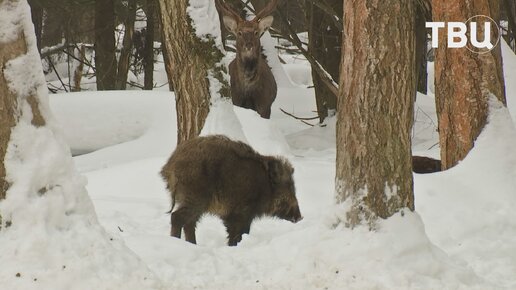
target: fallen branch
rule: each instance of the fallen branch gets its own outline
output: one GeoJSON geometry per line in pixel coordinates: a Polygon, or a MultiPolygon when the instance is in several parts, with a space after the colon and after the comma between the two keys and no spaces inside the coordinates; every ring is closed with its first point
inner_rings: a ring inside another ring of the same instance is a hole
{"type": "Polygon", "coordinates": [[[319,119],[319,116],[313,117],[298,117],[292,114],[287,112],[281,108],[280,107],[280,111],[289,116],[304,123],[304,124],[314,127],[312,126],[316,126],[313,124],[309,124],[311,123],[306,122],[306,120],[312,120],[319,119]]]}

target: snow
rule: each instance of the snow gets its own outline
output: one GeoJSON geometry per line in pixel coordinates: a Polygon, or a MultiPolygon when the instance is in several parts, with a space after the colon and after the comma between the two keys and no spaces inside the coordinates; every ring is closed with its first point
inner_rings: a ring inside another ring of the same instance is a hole
{"type": "Polygon", "coordinates": [[[452,257],[465,262],[488,281],[512,288],[516,287],[515,275],[516,271],[516,230],[514,226],[516,215],[514,208],[516,204],[516,196],[514,190],[516,186],[516,155],[513,151],[516,140],[516,130],[507,109],[495,100],[491,100],[488,124],[476,142],[473,149],[465,160],[445,173],[418,176],[415,183],[417,195],[416,209],[422,216],[425,221],[428,236],[452,257]],[[431,204],[440,204],[440,211],[436,212],[431,204]]]}
{"type": "MultiPolygon", "coordinates": [[[[223,133],[250,144],[261,153],[286,156],[294,165],[297,196],[304,219],[296,224],[272,218],[261,218],[253,223],[251,231],[237,247],[227,247],[224,227],[218,218],[205,216],[197,227],[198,246],[170,237],[169,195],[158,173],[175,147],[175,119],[173,95],[167,92],[142,92],[78,93],[52,97],[51,104],[73,149],[82,143],[72,141],[81,138],[90,140],[93,152],[75,157],[75,162],[88,180],[87,188],[100,222],[110,236],[125,243],[169,289],[311,289],[316,288],[339,289],[513,289],[516,285],[514,274],[516,270],[516,215],[512,209],[516,203],[514,176],[516,172],[516,136],[513,123],[507,110],[492,102],[489,123],[469,156],[454,169],[436,174],[414,175],[416,212],[407,210],[377,224],[377,233],[360,226],[352,231],[343,225],[347,204],[334,205],[335,169],[335,118],[331,118],[322,126],[310,127],[280,112],[280,108],[301,117],[313,116],[315,108],[312,89],[280,87],[270,120],[263,120],[253,111],[233,107],[228,101],[218,100],[211,111],[202,134],[223,133]],[[93,130],[81,130],[76,120],[82,120],[93,130]],[[121,135],[116,143],[103,129],[121,135]]],[[[428,148],[436,142],[434,96],[418,95],[417,106],[422,112],[416,114],[414,151],[433,157],[439,148],[428,148]]],[[[508,69],[506,74],[516,73],[508,69]]]]}
{"type": "MultiPolygon", "coordinates": [[[[37,128],[30,124],[30,116],[24,114],[13,133],[6,164],[13,184],[0,207],[4,219],[12,220],[12,225],[0,231],[0,264],[0,285],[5,289],[350,289],[516,289],[516,179],[516,133],[514,125],[516,89],[511,81],[516,78],[516,58],[504,47],[504,63],[509,108],[505,109],[495,101],[491,101],[489,122],[466,159],[454,168],[444,172],[424,175],[414,174],[416,212],[405,210],[389,219],[379,221],[374,233],[361,226],[351,230],[343,225],[349,202],[335,206],[335,116],[321,125],[309,126],[282,113],[280,109],[301,117],[313,117],[316,109],[313,90],[306,88],[310,73],[305,62],[284,56],[290,79],[300,80],[299,86],[281,82],[270,120],[261,119],[254,111],[234,107],[225,99],[215,99],[202,135],[221,133],[249,144],[262,154],[286,156],[293,164],[298,200],[304,220],[296,223],[265,217],[254,221],[250,232],[237,247],[226,247],[226,233],[221,221],[213,216],[204,216],[197,228],[198,246],[170,237],[169,193],[158,174],[176,145],[176,123],[174,95],[170,92],[150,91],[86,92],[51,96],[50,103],[55,119],[51,116],[40,76],[36,75],[24,81],[28,87],[32,82],[43,102],[42,111],[49,121],[48,126],[37,128]],[[78,155],[71,159],[68,146],[78,155]]],[[[413,152],[426,156],[438,157],[434,96],[418,94],[413,135],[413,152]]]]}
{"type": "Polygon", "coordinates": [[[190,0],[189,2],[190,6],[187,8],[187,12],[192,20],[192,25],[198,38],[203,39],[207,38],[214,39],[215,43],[218,48],[222,47],[222,40],[220,36],[220,27],[219,16],[215,6],[215,2],[210,0],[190,0]]]}
{"type": "Polygon", "coordinates": [[[512,116],[516,116],[516,82],[513,80],[516,80],[516,55],[512,51],[505,41],[501,41],[502,49],[503,61],[505,82],[506,88],[506,93],[507,105],[510,112],[512,116]]]}
{"type": "MultiPolygon", "coordinates": [[[[5,266],[0,268],[0,283],[3,289],[121,289],[129,287],[144,289],[161,289],[160,282],[146,264],[128,248],[121,239],[106,232],[99,223],[92,203],[85,189],[86,179],[75,170],[68,146],[65,142],[49,110],[46,86],[36,45],[29,7],[26,1],[3,1],[1,5],[11,5],[10,10],[0,6],[0,13],[17,11],[11,15],[9,27],[2,27],[2,31],[13,29],[14,35],[24,31],[28,52],[8,62],[4,69],[9,89],[18,94],[17,122],[12,130],[4,162],[6,174],[5,179],[9,184],[6,198],[0,202],[0,212],[2,217],[0,237],[0,263],[5,266]],[[32,124],[32,112],[27,100],[30,95],[39,101],[41,114],[47,122],[44,126],[37,127],[32,124]]],[[[0,15],[3,20],[5,15],[0,15]]]]}

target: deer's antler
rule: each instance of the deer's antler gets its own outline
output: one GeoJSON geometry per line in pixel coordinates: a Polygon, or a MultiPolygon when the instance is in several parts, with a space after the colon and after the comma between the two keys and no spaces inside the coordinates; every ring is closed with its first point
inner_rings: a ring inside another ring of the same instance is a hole
{"type": "Polygon", "coordinates": [[[260,21],[260,19],[269,15],[274,11],[279,1],[277,0],[271,0],[262,10],[256,13],[256,17],[252,20],[255,21],[260,21]]]}
{"type": "Polygon", "coordinates": [[[216,7],[218,11],[224,15],[229,16],[233,18],[238,21],[243,21],[243,20],[238,13],[234,11],[231,7],[222,0],[215,0],[216,7]]]}

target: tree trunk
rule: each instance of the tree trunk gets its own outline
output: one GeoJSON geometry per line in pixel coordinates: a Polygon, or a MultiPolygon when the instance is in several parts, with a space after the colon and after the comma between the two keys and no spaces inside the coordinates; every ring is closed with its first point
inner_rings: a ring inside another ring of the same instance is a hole
{"type": "Polygon", "coordinates": [[[420,5],[416,5],[415,21],[416,45],[416,63],[417,85],[417,91],[427,95],[427,85],[428,81],[427,66],[427,30],[425,25],[426,21],[431,21],[431,17],[427,17],[424,8],[420,5]]]}
{"type": "Polygon", "coordinates": [[[413,101],[416,83],[415,74],[414,5],[412,0],[365,0],[361,1],[344,1],[345,37],[343,41],[342,70],[340,77],[339,108],[337,128],[337,150],[336,195],[338,202],[346,201],[350,206],[347,215],[346,225],[352,227],[365,222],[373,230],[377,217],[387,218],[406,207],[414,211],[414,202],[411,157],[411,138],[410,133],[413,120],[413,101]]]}
{"type": "MultiPolygon", "coordinates": [[[[508,39],[512,39],[513,41],[513,49],[516,53],[516,3],[512,0],[502,0],[503,2],[501,7],[506,11],[508,23],[508,28],[510,35],[508,35],[508,39]]],[[[507,43],[511,44],[511,41],[507,43]]]]}
{"type": "MultiPolygon", "coordinates": [[[[474,142],[486,123],[488,111],[488,99],[491,94],[505,104],[505,89],[501,57],[501,47],[499,43],[491,52],[480,54],[472,52],[466,48],[459,48],[447,49],[447,29],[441,29],[439,35],[439,46],[436,50],[435,71],[436,103],[438,120],[441,154],[441,158],[443,169],[447,169],[454,166],[466,156],[473,146],[474,142]]],[[[433,11],[434,21],[460,21],[464,22],[471,17],[477,15],[486,15],[496,20],[499,19],[499,1],[477,0],[472,2],[465,0],[450,1],[444,0],[433,0],[433,11]]]]}
{"type": "MultiPolygon", "coordinates": [[[[4,75],[4,71],[7,62],[23,54],[26,49],[25,39],[21,33],[17,39],[11,42],[2,44],[2,48],[0,51],[0,95],[2,96],[0,99],[0,154],[2,161],[4,160],[6,153],[8,143],[10,139],[11,130],[15,123],[15,112],[17,105],[16,98],[18,97],[9,89],[7,81],[4,75]]],[[[6,178],[6,170],[3,161],[0,166],[0,200],[5,198],[7,189],[9,188],[9,184],[6,178]]]]}
{"type": "Polygon", "coordinates": [[[63,19],[62,11],[55,9],[48,9],[45,6],[44,13],[44,24],[42,28],[42,32],[41,47],[46,47],[53,46],[62,42],[64,36],[63,31],[62,25],[63,19]]]}
{"type": "MultiPolygon", "coordinates": [[[[332,16],[315,5],[311,2],[307,1],[308,23],[309,27],[308,31],[309,35],[309,51],[325,70],[331,75],[334,80],[339,80],[339,75],[342,38],[342,27],[336,27],[332,16]]],[[[327,117],[334,114],[337,108],[337,98],[328,88],[323,82],[318,73],[312,69],[312,76],[314,84],[315,94],[318,113],[321,123],[327,117]]],[[[332,0],[325,2],[335,11],[342,11],[343,7],[343,0],[332,0]]]]}
{"type": "MultiPolygon", "coordinates": [[[[73,79],[74,81],[74,86],[71,88],[73,92],[77,92],[81,91],[81,83],[83,75],[84,65],[84,64],[86,60],[86,49],[85,45],[81,45],[78,49],[78,54],[76,54],[77,59],[79,59],[77,62],[77,66],[75,67],[73,79]]],[[[73,49],[72,52],[75,53],[75,49],[73,49]]]]}
{"type": "Polygon", "coordinates": [[[40,2],[41,1],[34,0],[30,0],[32,1],[28,1],[31,9],[31,13],[32,21],[33,22],[35,31],[38,50],[41,51],[42,40],[43,22],[43,7],[40,2]]]}
{"type": "Polygon", "coordinates": [[[136,0],[128,0],[128,10],[127,17],[124,24],[125,28],[123,42],[118,63],[116,86],[116,90],[125,90],[127,86],[127,81],[130,63],[130,59],[133,46],[134,27],[135,23],[136,15],[136,0]]]}
{"type": "Polygon", "coordinates": [[[117,69],[115,39],[114,33],[115,25],[114,4],[114,0],[95,0],[95,61],[97,90],[115,90],[117,69]]]}
{"type": "MultiPolygon", "coordinates": [[[[177,124],[178,143],[198,136],[202,129],[209,111],[211,96],[210,80],[216,79],[223,85],[219,92],[225,96],[229,96],[229,87],[223,76],[224,70],[219,64],[223,56],[222,52],[216,47],[213,39],[199,39],[194,32],[192,21],[186,10],[189,5],[189,0],[179,0],[173,1],[159,0],[161,12],[163,33],[167,56],[168,78],[173,82],[176,96],[177,124]]],[[[212,5],[215,10],[213,0],[205,0],[204,5],[212,5]]]]}
{"type": "Polygon", "coordinates": [[[144,49],[143,65],[144,67],[144,90],[152,90],[154,86],[153,74],[154,72],[154,42],[155,24],[156,4],[157,6],[156,0],[147,0],[146,21],[146,29],[144,49]]]}
{"type": "Polygon", "coordinates": [[[2,161],[0,167],[0,200],[5,198],[10,185],[6,178],[5,158],[12,129],[16,124],[18,117],[22,115],[21,108],[18,104],[19,98],[24,102],[26,100],[31,109],[32,117],[31,124],[38,127],[46,124],[39,109],[37,98],[34,94],[38,92],[34,89],[26,96],[22,96],[10,87],[4,73],[8,62],[27,53],[27,44],[23,30],[14,41],[3,43],[0,52],[0,95],[2,96],[0,99],[0,156],[2,161]]]}
{"type": "Polygon", "coordinates": [[[163,14],[162,10],[160,5],[156,5],[159,12],[158,14],[159,20],[159,27],[161,34],[161,46],[166,74],[167,74],[168,86],[170,91],[175,91],[172,77],[173,73],[173,66],[172,68],[173,63],[171,62],[170,58],[165,41],[165,32],[162,14],[163,14]]]}

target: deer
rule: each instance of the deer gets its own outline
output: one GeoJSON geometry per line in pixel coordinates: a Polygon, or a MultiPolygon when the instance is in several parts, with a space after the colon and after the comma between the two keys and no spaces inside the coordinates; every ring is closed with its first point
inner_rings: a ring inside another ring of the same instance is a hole
{"type": "Polygon", "coordinates": [[[277,5],[278,0],[272,0],[260,11],[256,15],[253,20],[245,20],[227,4],[222,0],[215,0],[216,7],[221,15],[224,25],[236,38],[236,58],[229,64],[230,84],[233,105],[256,111],[262,118],[269,119],[271,114],[271,107],[277,95],[277,85],[273,74],[263,54],[260,39],[263,34],[271,27],[274,19],[271,14],[277,5]]]}

